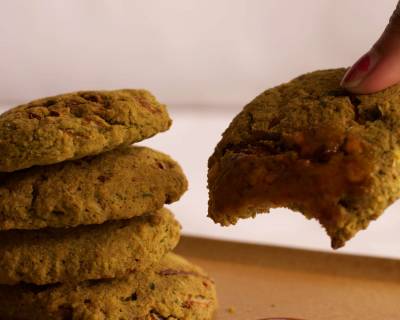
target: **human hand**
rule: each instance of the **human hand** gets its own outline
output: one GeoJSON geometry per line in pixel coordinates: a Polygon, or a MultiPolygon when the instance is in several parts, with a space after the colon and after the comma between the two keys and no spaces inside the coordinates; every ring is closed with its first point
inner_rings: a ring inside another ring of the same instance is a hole
{"type": "Polygon", "coordinates": [[[346,73],[341,82],[341,86],[351,92],[364,94],[379,91],[399,82],[400,82],[400,0],[396,8],[391,17],[389,22],[382,35],[369,51],[360,58],[346,73]]]}

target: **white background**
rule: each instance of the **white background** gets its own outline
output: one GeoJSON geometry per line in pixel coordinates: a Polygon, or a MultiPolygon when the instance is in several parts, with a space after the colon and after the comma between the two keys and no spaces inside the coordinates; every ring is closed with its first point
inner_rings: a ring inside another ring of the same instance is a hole
{"type": "MultiPolygon", "coordinates": [[[[239,223],[236,227],[224,228],[214,225],[207,217],[206,162],[221,133],[241,107],[264,89],[288,80],[299,74],[312,70],[350,65],[373,44],[382,31],[396,3],[392,0],[292,0],[246,1],[242,0],[118,1],[56,1],[1,0],[0,5],[0,105],[7,107],[39,97],[69,91],[85,89],[107,89],[125,87],[141,87],[150,89],[162,101],[169,105],[175,124],[171,131],[145,142],[170,154],[180,161],[190,180],[191,188],[181,201],[173,206],[186,233],[239,240],[329,250],[329,240],[315,221],[307,221],[300,215],[281,210],[239,223]]],[[[388,209],[384,216],[350,242],[341,252],[347,252],[395,257],[400,258],[400,230],[399,204],[388,209]]]]}

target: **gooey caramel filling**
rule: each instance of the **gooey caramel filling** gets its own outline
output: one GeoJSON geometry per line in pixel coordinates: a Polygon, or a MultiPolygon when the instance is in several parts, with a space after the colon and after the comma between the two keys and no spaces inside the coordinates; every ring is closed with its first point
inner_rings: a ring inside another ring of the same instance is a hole
{"type": "MultiPolygon", "coordinates": [[[[241,150],[230,155],[229,163],[224,164],[232,167],[224,170],[225,174],[219,177],[214,192],[218,197],[214,200],[215,209],[225,215],[230,213],[244,217],[249,215],[249,211],[264,211],[274,207],[288,207],[305,212],[307,216],[316,218],[330,231],[329,225],[333,224],[336,228],[345,225],[347,212],[351,204],[351,200],[362,194],[369,183],[369,179],[372,168],[366,154],[367,150],[365,143],[357,135],[350,130],[346,132],[330,128],[320,128],[312,130],[294,132],[281,137],[280,143],[282,152],[275,154],[259,145],[249,145],[241,150]]],[[[335,246],[342,246],[338,242],[335,246]]]]}

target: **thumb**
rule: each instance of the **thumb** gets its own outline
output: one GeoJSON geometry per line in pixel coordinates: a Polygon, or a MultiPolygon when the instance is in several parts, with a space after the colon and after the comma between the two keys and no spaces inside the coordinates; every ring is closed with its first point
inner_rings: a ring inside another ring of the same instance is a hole
{"type": "Polygon", "coordinates": [[[362,56],[346,73],[340,84],[349,91],[362,94],[375,92],[386,88],[396,83],[400,82],[400,1],[390,19],[389,23],[381,36],[371,49],[371,50],[362,56]]]}

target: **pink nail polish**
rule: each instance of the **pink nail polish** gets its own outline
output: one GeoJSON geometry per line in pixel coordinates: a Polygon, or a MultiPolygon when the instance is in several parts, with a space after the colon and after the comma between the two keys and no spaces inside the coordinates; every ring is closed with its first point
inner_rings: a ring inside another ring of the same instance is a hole
{"type": "Polygon", "coordinates": [[[374,51],[370,51],[361,57],[346,73],[341,82],[341,85],[346,88],[353,88],[359,85],[367,76],[375,66],[378,60],[378,56],[374,51]]]}

